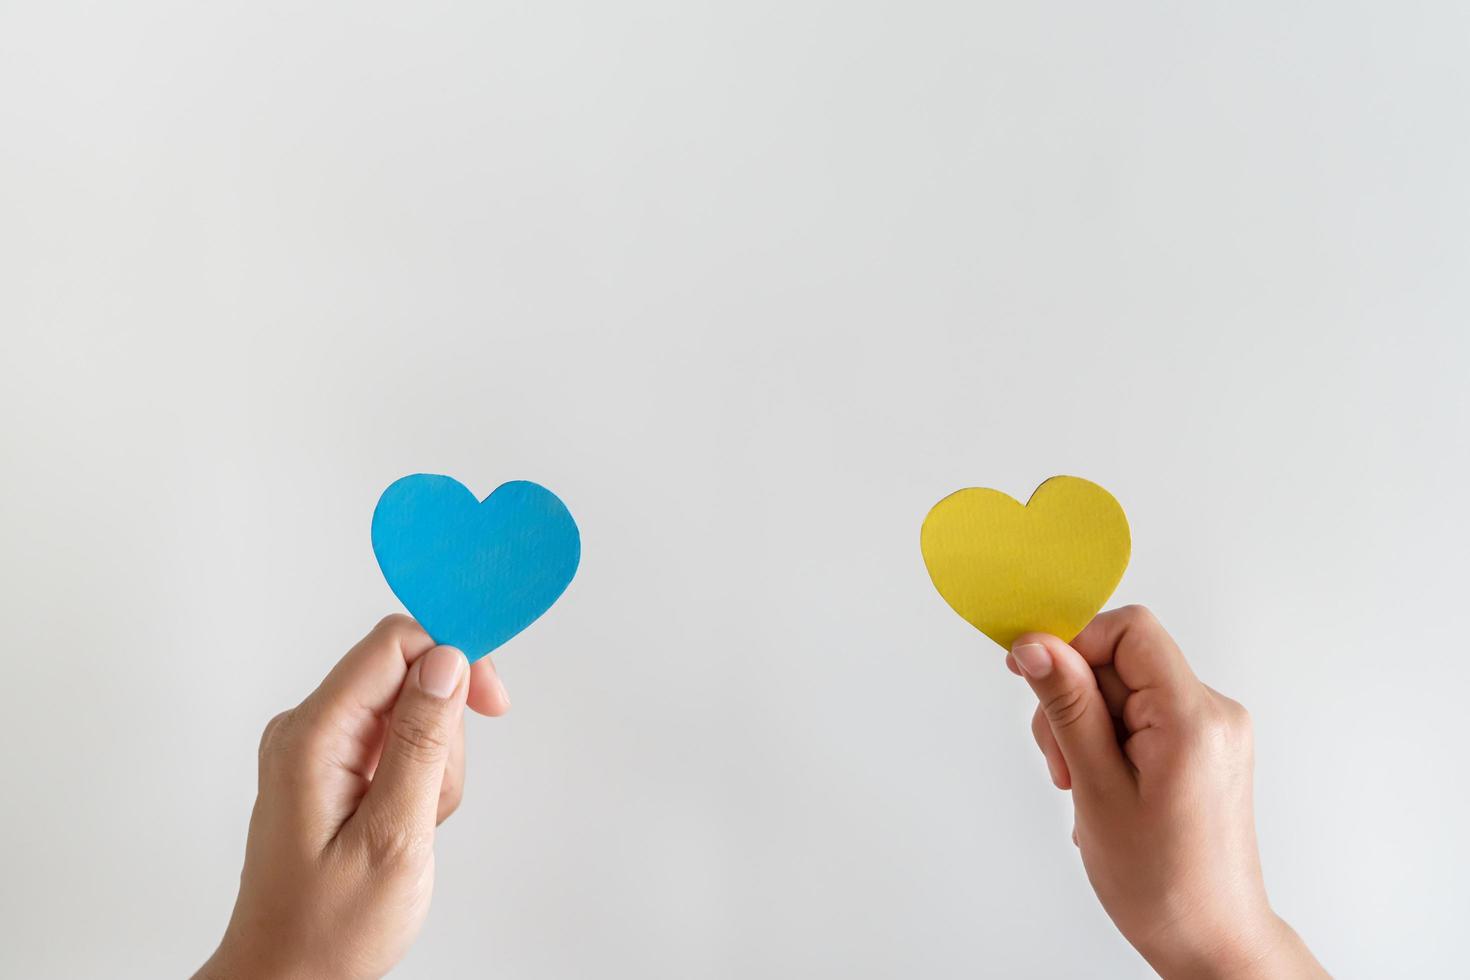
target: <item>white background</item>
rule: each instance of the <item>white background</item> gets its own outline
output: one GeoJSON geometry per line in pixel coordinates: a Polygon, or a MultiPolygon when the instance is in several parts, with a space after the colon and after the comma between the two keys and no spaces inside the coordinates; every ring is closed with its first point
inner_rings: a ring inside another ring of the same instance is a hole
{"type": "Polygon", "coordinates": [[[951,613],[930,586],[917,550],[920,518],[946,492],[983,484],[1021,496],[1054,473],[1085,475],[1111,489],[1131,515],[1134,557],[1116,600],[1148,603],[1176,634],[1204,679],[1253,709],[1258,746],[1258,821],[1274,904],[1341,976],[1435,977],[1459,973],[1466,915],[1467,485],[1470,469],[1470,14],[1464,4],[713,2],[0,4],[0,617],[5,631],[0,757],[0,974],[13,978],[186,975],[216,943],[235,895],[261,725],[300,697],[395,602],[373,562],[367,527],[379,491],[409,471],[449,472],[483,495],[508,478],[535,479],[560,493],[583,527],[583,568],[555,610],[496,655],[515,710],[470,726],[468,796],[440,837],[436,903],[401,977],[1140,977],[1147,971],[1096,906],[1071,843],[1069,800],[1050,786],[1026,724],[1034,701],[991,643],[951,613]]]}

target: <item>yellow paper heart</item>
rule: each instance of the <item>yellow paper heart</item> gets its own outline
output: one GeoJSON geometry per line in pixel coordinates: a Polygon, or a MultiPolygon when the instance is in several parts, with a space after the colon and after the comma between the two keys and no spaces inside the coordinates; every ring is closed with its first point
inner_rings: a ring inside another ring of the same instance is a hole
{"type": "Polygon", "coordinates": [[[1041,484],[1025,505],[996,489],[965,488],[944,498],[931,509],[921,528],[921,549],[928,572],[939,593],[958,614],[1007,650],[1020,634],[1030,631],[1048,632],[1070,642],[1110,598],[1129,562],[1130,534],[1126,516],[1117,501],[1104,488],[1078,477],[1056,476],[1041,484]]]}

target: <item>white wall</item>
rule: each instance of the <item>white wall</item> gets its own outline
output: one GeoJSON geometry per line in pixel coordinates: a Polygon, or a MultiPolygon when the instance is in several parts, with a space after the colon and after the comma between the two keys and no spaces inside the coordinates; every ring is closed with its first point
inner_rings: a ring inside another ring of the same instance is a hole
{"type": "Polygon", "coordinates": [[[540,480],[566,499],[585,533],[582,572],[553,613],[496,655],[516,706],[507,720],[473,722],[468,797],[444,832],[431,922],[399,974],[405,977],[1138,977],[1147,973],[1095,904],[1069,840],[1069,802],[1049,785],[1026,725],[1032,700],[993,646],[949,611],[927,581],[917,547],[920,518],[947,491],[978,483],[1022,495],[1056,472],[1107,485],[1131,514],[1135,555],[1116,600],[1151,604],[1210,683],[1247,703],[1257,719],[1259,826],[1272,899],[1340,975],[1437,977],[1464,969],[1453,942],[1467,919],[1466,622],[1470,416],[1470,14],[1464,4],[709,2],[79,4],[47,1],[0,6],[0,616],[5,625],[0,824],[0,975],[33,978],[180,976],[208,955],[233,903],[262,724],[304,694],[355,638],[395,606],[369,551],[368,518],[381,488],[407,471],[451,472],[482,494],[511,477],[540,480]]]}

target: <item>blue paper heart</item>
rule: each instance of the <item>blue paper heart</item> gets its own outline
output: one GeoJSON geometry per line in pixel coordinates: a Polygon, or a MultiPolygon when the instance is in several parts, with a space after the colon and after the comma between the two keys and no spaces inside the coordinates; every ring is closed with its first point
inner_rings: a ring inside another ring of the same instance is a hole
{"type": "Polygon", "coordinates": [[[458,647],[471,662],[500,646],[535,621],[560,597],[574,576],[580,560],[580,534],[568,510],[555,494],[534,483],[519,480],[503,484],[481,502],[457,480],[446,476],[419,474],[400,478],[384,491],[374,511],[371,534],[373,549],[390,588],[437,643],[458,647]]]}

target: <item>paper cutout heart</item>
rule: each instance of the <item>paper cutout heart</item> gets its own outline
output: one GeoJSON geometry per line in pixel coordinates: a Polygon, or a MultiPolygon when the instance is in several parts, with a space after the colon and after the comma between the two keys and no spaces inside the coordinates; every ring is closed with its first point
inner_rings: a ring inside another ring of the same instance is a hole
{"type": "Polygon", "coordinates": [[[522,631],[554,604],[572,580],[580,560],[580,534],[568,510],[554,493],[532,482],[506,482],[482,501],[456,480],[446,476],[419,474],[401,478],[385,489],[374,511],[371,532],[373,549],[389,587],[436,642],[457,647],[473,662],[522,631]]]}
{"type": "Polygon", "coordinates": [[[930,577],[942,597],[958,614],[1007,650],[1022,632],[1047,632],[1070,642],[1104,605],[1121,579],[1130,558],[1130,535],[1126,516],[1117,501],[1102,487],[1077,477],[1057,476],[1042,483],[1025,505],[997,490],[978,488],[959,490],[933,506],[921,528],[921,549],[930,577]]]}

